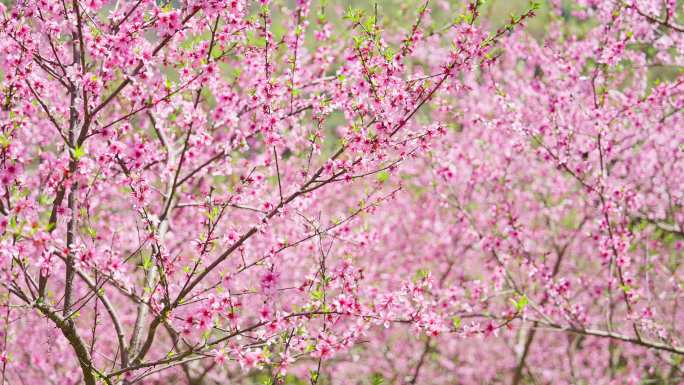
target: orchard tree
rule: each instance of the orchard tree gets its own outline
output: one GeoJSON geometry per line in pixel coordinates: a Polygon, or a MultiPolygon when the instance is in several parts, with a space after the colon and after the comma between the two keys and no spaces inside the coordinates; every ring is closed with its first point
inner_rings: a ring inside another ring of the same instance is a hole
{"type": "Polygon", "coordinates": [[[679,76],[684,48],[681,5],[674,1],[605,0],[531,4],[497,25],[486,18],[495,6],[476,2],[424,2],[395,7],[382,2],[362,10],[323,1],[135,1],[25,0],[0,9],[0,179],[1,363],[3,384],[223,384],[540,383],[569,384],[678,383],[683,380],[684,328],[682,255],[684,251],[684,180],[683,79],[679,76]],[[531,37],[525,26],[541,10],[549,25],[543,36],[531,37]]]}

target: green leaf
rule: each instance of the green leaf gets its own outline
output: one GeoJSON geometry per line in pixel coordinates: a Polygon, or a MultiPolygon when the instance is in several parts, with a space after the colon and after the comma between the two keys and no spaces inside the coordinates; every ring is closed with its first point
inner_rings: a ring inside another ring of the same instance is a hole
{"type": "Polygon", "coordinates": [[[315,290],[310,295],[312,300],[317,301],[322,301],[324,297],[324,292],[320,290],[315,290]]]}
{"type": "Polygon", "coordinates": [[[381,183],[382,183],[386,182],[389,178],[390,175],[388,171],[387,170],[383,170],[377,174],[377,180],[381,183]]]}
{"type": "Polygon", "coordinates": [[[97,234],[97,231],[93,228],[89,226],[88,225],[85,229],[86,233],[92,238],[96,238],[97,234]]]}
{"type": "Polygon", "coordinates": [[[86,150],[81,146],[76,146],[72,151],[74,159],[77,160],[81,159],[82,157],[86,155],[86,150]]]}
{"type": "Polygon", "coordinates": [[[50,203],[50,199],[47,195],[43,194],[40,194],[38,198],[38,203],[41,205],[47,205],[50,203]]]}
{"type": "Polygon", "coordinates": [[[427,278],[430,272],[428,269],[420,269],[415,273],[414,278],[414,282],[427,278]]]}
{"type": "Polygon", "coordinates": [[[143,269],[148,270],[152,267],[152,263],[151,256],[147,255],[144,255],[143,257],[143,261],[142,265],[143,269]]]}
{"type": "Polygon", "coordinates": [[[207,216],[210,221],[213,222],[218,218],[220,210],[219,209],[217,206],[214,206],[209,212],[207,216]]]}
{"type": "Polygon", "coordinates": [[[355,24],[360,22],[363,16],[363,10],[357,8],[349,7],[343,17],[346,20],[348,20],[355,24]]]}
{"type": "Polygon", "coordinates": [[[11,143],[9,139],[3,134],[0,134],[0,146],[4,148],[7,148],[10,144],[11,143]]]}
{"type": "Polygon", "coordinates": [[[462,324],[462,320],[459,316],[455,316],[452,318],[452,322],[454,329],[460,329],[462,324]]]}
{"type": "Polygon", "coordinates": [[[261,354],[267,359],[271,357],[272,355],[272,354],[267,346],[263,348],[261,354]]]}
{"type": "Polygon", "coordinates": [[[511,299],[515,307],[517,312],[521,312],[525,308],[529,301],[526,295],[522,295],[516,300],[511,299]]]}

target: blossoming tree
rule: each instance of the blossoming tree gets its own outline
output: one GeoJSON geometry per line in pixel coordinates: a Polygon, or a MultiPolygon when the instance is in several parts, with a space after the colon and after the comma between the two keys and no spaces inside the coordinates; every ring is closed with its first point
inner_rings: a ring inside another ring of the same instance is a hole
{"type": "Polygon", "coordinates": [[[419,3],[399,9],[396,17],[383,2],[362,11],[323,1],[80,1],[27,0],[0,7],[0,148],[1,359],[3,384],[265,383],[272,384],[565,383],[569,384],[674,383],[682,382],[683,333],[684,173],[683,86],[680,72],[684,42],[681,5],[674,1],[551,1],[543,7],[549,30],[542,38],[532,38],[524,27],[540,9],[533,3],[499,25],[490,24],[483,1],[419,3]]]}

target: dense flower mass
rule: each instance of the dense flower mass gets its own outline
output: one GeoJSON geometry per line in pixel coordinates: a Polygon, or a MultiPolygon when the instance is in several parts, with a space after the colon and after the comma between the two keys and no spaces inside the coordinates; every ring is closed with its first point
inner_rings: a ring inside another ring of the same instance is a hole
{"type": "Polygon", "coordinates": [[[491,15],[504,1],[381,2],[346,9],[334,1],[171,0],[19,0],[0,6],[0,359],[2,384],[321,384],[684,384],[684,4],[675,0],[552,0],[523,4],[504,21],[491,15]]]}

